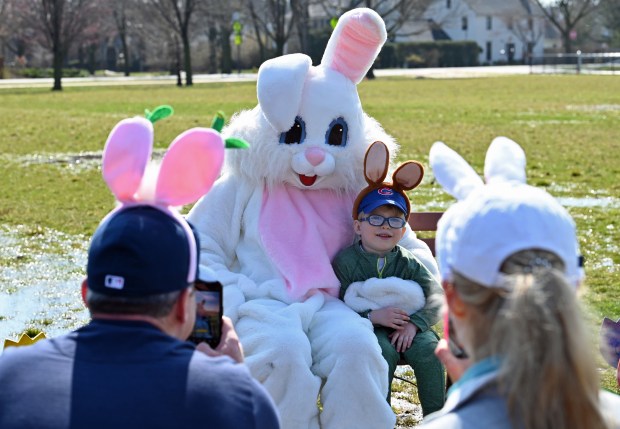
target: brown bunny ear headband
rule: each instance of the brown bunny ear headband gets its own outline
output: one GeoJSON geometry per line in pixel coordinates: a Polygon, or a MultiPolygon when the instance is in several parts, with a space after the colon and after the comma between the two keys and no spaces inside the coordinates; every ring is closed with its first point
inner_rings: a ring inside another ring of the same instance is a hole
{"type": "Polygon", "coordinates": [[[410,203],[405,191],[413,189],[419,185],[424,175],[424,168],[418,161],[407,161],[400,165],[392,175],[392,183],[384,182],[388,172],[389,160],[389,152],[386,145],[380,141],[376,141],[367,150],[364,161],[364,173],[368,186],[361,191],[354,202],[352,214],[353,219],[357,219],[359,212],[363,211],[368,214],[377,207],[388,204],[395,206],[403,211],[407,220],[410,213],[410,203]]]}

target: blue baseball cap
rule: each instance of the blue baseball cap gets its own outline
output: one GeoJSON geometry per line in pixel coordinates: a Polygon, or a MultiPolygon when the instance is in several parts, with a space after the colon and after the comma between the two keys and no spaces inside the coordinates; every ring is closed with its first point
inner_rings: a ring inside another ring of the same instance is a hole
{"type": "Polygon", "coordinates": [[[408,202],[402,194],[389,187],[382,187],[373,190],[363,197],[357,208],[357,215],[361,212],[368,214],[377,208],[384,205],[389,205],[394,206],[401,210],[406,217],[409,215],[408,202]]]}
{"type": "Polygon", "coordinates": [[[197,234],[188,222],[177,213],[152,206],[134,206],[115,211],[103,220],[93,235],[88,253],[87,272],[87,281],[89,289],[109,296],[142,296],[166,293],[184,289],[194,282],[198,273],[199,241],[197,234]]]}

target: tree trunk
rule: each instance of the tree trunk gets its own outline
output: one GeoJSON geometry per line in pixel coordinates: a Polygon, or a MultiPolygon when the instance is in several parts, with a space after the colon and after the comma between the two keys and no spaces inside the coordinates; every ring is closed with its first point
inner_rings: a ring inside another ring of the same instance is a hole
{"type": "Polygon", "coordinates": [[[230,39],[231,31],[227,26],[223,26],[220,33],[222,48],[221,69],[222,73],[228,74],[232,73],[232,56],[230,43],[230,39]]]}
{"type": "Polygon", "coordinates": [[[284,53],[284,49],[285,41],[283,38],[279,38],[279,36],[276,41],[276,49],[275,56],[278,57],[283,55],[284,53]]]}
{"type": "Polygon", "coordinates": [[[62,80],[63,58],[62,50],[60,47],[60,41],[55,41],[53,49],[53,68],[54,82],[52,90],[55,91],[62,91],[62,80]]]}
{"type": "Polygon", "coordinates": [[[567,29],[566,31],[562,32],[562,36],[564,47],[564,52],[568,54],[572,53],[572,41],[570,37],[570,30],[567,29]]]}
{"type": "Polygon", "coordinates": [[[130,69],[129,54],[129,50],[125,34],[123,34],[121,38],[122,47],[123,51],[124,59],[124,75],[126,76],[130,76],[130,69]]]}
{"type": "Polygon", "coordinates": [[[209,52],[208,73],[213,74],[217,72],[217,51],[216,47],[217,37],[217,30],[214,24],[211,23],[208,30],[209,52]]]}
{"type": "Polygon", "coordinates": [[[187,26],[182,31],[182,39],[184,55],[184,65],[186,76],[186,86],[193,86],[193,78],[191,60],[191,49],[187,26]]]}
{"type": "Polygon", "coordinates": [[[55,91],[62,91],[62,76],[63,60],[62,31],[62,5],[56,4],[51,12],[52,14],[51,18],[52,20],[52,34],[51,32],[53,59],[53,68],[54,82],[52,90],[55,91]]]}

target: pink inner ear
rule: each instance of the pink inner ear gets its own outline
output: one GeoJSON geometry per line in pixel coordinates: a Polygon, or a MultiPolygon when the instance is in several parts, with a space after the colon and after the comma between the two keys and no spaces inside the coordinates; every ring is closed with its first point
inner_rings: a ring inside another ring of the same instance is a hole
{"type": "Polygon", "coordinates": [[[368,183],[382,183],[387,174],[389,158],[388,150],[384,143],[380,142],[374,142],[367,150],[365,161],[365,175],[368,183]]]}
{"type": "Polygon", "coordinates": [[[103,155],[102,168],[103,177],[111,191],[119,201],[124,202],[132,201],[135,193],[140,185],[145,169],[151,155],[153,136],[153,128],[151,123],[143,118],[136,117],[119,122],[111,132],[106,143],[103,155]]]}
{"type": "Polygon", "coordinates": [[[409,190],[414,188],[418,186],[422,179],[424,174],[424,169],[419,163],[415,162],[407,162],[402,165],[394,172],[393,179],[393,183],[400,185],[400,189],[409,190]]]}
{"type": "Polygon", "coordinates": [[[376,57],[380,48],[385,40],[385,35],[381,27],[377,27],[374,20],[369,16],[362,14],[363,15],[351,16],[343,27],[335,45],[333,47],[333,54],[331,62],[328,66],[346,76],[353,82],[357,84],[363,79],[376,57]]]}
{"type": "Polygon", "coordinates": [[[224,158],[224,143],[220,134],[212,129],[200,128],[193,128],[179,135],[171,145],[164,157],[160,170],[156,188],[156,201],[171,206],[178,206],[192,203],[208,192],[220,173],[224,158]]]}

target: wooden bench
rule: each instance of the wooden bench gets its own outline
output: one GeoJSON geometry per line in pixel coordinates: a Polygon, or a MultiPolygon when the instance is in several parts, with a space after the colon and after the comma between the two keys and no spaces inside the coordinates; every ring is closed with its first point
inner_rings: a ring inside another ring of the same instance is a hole
{"type": "MultiPolygon", "coordinates": [[[[435,255],[435,240],[434,233],[437,229],[437,224],[444,212],[412,212],[409,217],[408,223],[413,231],[417,234],[420,232],[430,234],[423,234],[427,236],[417,237],[421,240],[426,243],[429,247],[434,257],[435,255]]],[[[403,378],[399,376],[395,375],[394,378],[415,385],[414,381],[403,378]]],[[[404,365],[408,364],[401,358],[398,363],[399,366],[404,365]]]]}
{"type": "MultiPolygon", "coordinates": [[[[420,232],[436,232],[437,228],[437,224],[444,212],[412,212],[409,217],[409,221],[408,222],[412,230],[417,233],[420,232]]],[[[433,233],[433,237],[421,237],[419,238],[428,245],[434,257],[435,255],[435,239],[433,233]]]]}

